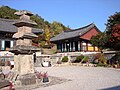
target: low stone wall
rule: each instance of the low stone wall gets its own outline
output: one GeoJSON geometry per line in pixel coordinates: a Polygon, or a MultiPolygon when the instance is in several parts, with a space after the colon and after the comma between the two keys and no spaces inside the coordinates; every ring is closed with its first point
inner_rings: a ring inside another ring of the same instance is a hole
{"type": "Polygon", "coordinates": [[[13,61],[14,60],[14,56],[0,56],[0,66],[10,66],[10,62],[8,61],[13,61]]]}
{"type": "Polygon", "coordinates": [[[14,60],[14,56],[0,56],[0,60],[9,61],[10,61],[14,60]]]}

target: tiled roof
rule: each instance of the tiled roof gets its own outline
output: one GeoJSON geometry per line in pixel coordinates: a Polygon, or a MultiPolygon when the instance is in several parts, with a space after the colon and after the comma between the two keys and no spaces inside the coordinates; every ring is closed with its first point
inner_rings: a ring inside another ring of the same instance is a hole
{"type": "MultiPolygon", "coordinates": [[[[17,32],[17,27],[12,24],[14,23],[18,20],[6,19],[4,19],[0,18],[0,31],[6,32],[10,32],[14,33],[17,32]]],[[[42,29],[32,28],[32,32],[35,33],[42,33],[44,31],[42,29]]]]}
{"type": "Polygon", "coordinates": [[[64,31],[61,33],[50,39],[51,42],[53,42],[66,39],[72,38],[84,35],[86,33],[94,27],[96,27],[95,24],[92,23],[84,27],[76,29],[64,31]]]}

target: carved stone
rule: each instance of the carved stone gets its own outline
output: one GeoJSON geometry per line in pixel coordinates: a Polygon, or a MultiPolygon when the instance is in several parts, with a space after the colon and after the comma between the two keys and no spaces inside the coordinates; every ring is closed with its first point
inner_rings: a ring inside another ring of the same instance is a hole
{"type": "Polygon", "coordinates": [[[17,79],[15,83],[18,85],[20,84],[25,85],[35,84],[36,82],[36,77],[34,71],[35,73],[34,68],[34,66],[33,53],[37,51],[39,51],[41,50],[34,46],[32,46],[32,39],[37,37],[38,36],[33,33],[32,32],[32,27],[38,24],[36,24],[36,23],[30,20],[30,15],[31,17],[32,13],[24,10],[23,11],[19,11],[14,14],[16,14],[20,16],[20,19],[16,22],[13,24],[18,27],[18,32],[13,35],[13,38],[17,39],[16,40],[16,46],[15,46],[9,50],[15,54],[14,59],[15,64],[14,69],[14,73],[18,74],[17,75],[16,77],[17,79]]]}

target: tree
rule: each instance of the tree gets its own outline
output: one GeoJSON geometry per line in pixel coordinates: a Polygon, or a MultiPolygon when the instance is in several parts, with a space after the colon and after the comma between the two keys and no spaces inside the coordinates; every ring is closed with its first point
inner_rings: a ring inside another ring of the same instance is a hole
{"type": "Polygon", "coordinates": [[[44,33],[45,39],[47,46],[50,42],[50,31],[49,26],[46,25],[44,33]]]}
{"type": "Polygon", "coordinates": [[[59,22],[53,21],[53,23],[51,25],[51,29],[53,30],[54,34],[54,36],[60,33],[64,30],[68,30],[68,28],[63,25],[63,24],[59,22]]]}
{"type": "Polygon", "coordinates": [[[112,14],[107,21],[106,28],[107,26],[106,31],[106,35],[110,37],[109,38],[108,42],[107,42],[109,46],[108,47],[108,48],[118,51],[114,57],[112,57],[111,61],[110,59],[111,64],[118,64],[116,65],[120,66],[120,12],[116,12],[113,16],[112,14]]]}
{"type": "Polygon", "coordinates": [[[107,47],[114,50],[120,51],[120,47],[119,49],[120,45],[120,12],[117,12],[119,13],[115,13],[114,15],[111,15],[107,21],[106,28],[107,26],[106,30],[106,34],[109,38],[108,42],[107,42],[109,46],[107,47]]]}
{"type": "MultiPolygon", "coordinates": [[[[61,23],[60,23],[56,21],[55,21],[52,23],[48,22],[48,21],[43,19],[42,17],[37,14],[36,14],[32,16],[31,15],[31,20],[35,21],[37,24],[38,25],[34,28],[39,28],[45,30],[45,34],[40,34],[39,37],[33,40],[33,43],[38,44],[39,42],[39,46],[43,46],[42,47],[46,44],[46,40],[48,44],[49,43],[49,39],[54,36],[58,34],[64,30],[65,30],[69,29],[61,23]],[[47,26],[49,27],[46,27],[47,26]]],[[[14,14],[17,10],[11,8],[7,6],[1,6],[0,9],[0,18],[9,19],[19,19],[19,16],[18,16],[14,14]]]]}
{"type": "Polygon", "coordinates": [[[91,43],[96,46],[98,46],[101,50],[107,48],[112,49],[110,50],[115,50],[120,51],[120,47],[119,49],[120,45],[120,12],[118,13],[113,14],[115,15],[110,16],[108,20],[107,21],[106,27],[106,31],[103,33],[98,34],[98,35],[91,38],[91,43]]]}
{"type": "Polygon", "coordinates": [[[106,48],[107,48],[106,44],[108,40],[108,38],[105,33],[100,33],[97,35],[92,37],[90,41],[93,45],[98,47],[101,51],[106,48]]]}
{"type": "Polygon", "coordinates": [[[0,8],[0,18],[11,19],[18,19],[19,17],[18,16],[14,14],[17,10],[11,8],[7,6],[3,6],[1,7],[0,8]]]}

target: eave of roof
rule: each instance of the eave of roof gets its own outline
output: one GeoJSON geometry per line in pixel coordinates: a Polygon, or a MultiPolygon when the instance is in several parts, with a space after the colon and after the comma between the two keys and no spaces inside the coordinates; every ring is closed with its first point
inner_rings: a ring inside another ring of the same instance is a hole
{"type": "MultiPolygon", "coordinates": [[[[18,30],[16,26],[13,25],[13,22],[14,24],[17,20],[10,19],[6,19],[0,18],[0,31],[14,33],[18,31],[16,30],[18,30]]],[[[32,28],[32,32],[35,33],[43,33],[43,29],[32,28]]]]}
{"type": "Polygon", "coordinates": [[[50,39],[51,42],[56,42],[56,41],[68,39],[80,36],[84,35],[86,33],[94,27],[98,28],[95,26],[96,25],[92,23],[88,25],[77,29],[75,29],[64,31],[61,33],[50,39]]]}

